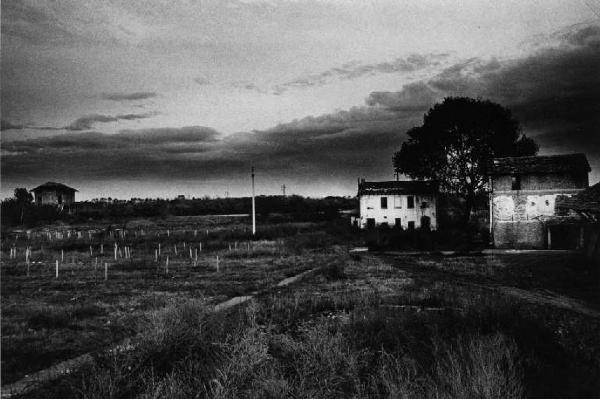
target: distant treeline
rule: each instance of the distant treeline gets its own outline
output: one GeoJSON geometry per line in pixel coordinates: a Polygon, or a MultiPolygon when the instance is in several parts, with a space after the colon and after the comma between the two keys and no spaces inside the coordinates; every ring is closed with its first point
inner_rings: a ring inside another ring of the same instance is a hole
{"type": "MultiPolygon", "coordinates": [[[[215,198],[162,200],[135,200],[124,202],[105,203],[101,202],[80,202],[67,206],[62,209],[52,205],[36,205],[30,202],[19,200],[15,198],[6,200],[1,203],[1,222],[3,227],[23,225],[32,226],[59,221],[73,223],[94,220],[146,217],[189,216],[224,214],[251,214],[251,197],[240,198],[215,198]]],[[[256,196],[256,209],[257,217],[264,219],[270,219],[302,221],[319,221],[330,220],[339,216],[341,210],[347,211],[359,208],[357,198],[342,197],[309,198],[296,195],[290,196],[256,196]]]]}

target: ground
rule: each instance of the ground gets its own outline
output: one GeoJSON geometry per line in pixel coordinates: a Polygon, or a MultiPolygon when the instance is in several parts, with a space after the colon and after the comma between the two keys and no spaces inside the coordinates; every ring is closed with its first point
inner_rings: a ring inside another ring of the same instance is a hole
{"type": "Polygon", "coordinates": [[[168,275],[163,262],[153,263],[153,245],[148,246],[146,263],[136,258],[148,240],[143,238],[133,249],[134,261],[118,261],[104,282],[103,270],[94,270],[89,258],[82,265],[74,264],[55,280],[51,267],[25,272],[22,262],[4,259],[2,267],[2,385],[16,380],[23,375],[81,353],[107,348],[132,335],[132,348],[124,353],[96,352],[95,364],[29,393],[29,397],[221,397],[530,397],[542,398],[592,397],[600,391],[600,306],[597,277],[578,255],[570,253],[512,254],[473,256],[349,254],[353,243],[352,233],[327,224],[294,226],[271,226],[264,240],[252,242],[250,252],[246,241],[215,232],[223,226],[213,225],[214,245],[206,245],[198,262],[174,255],[168,275]],[[253,300],[216,314],[211,306],[233,296],[254,294],[253,300]],[[274,287],[278,280],[308,270],[314,271],[286,287],[274,287]],[[221,270],[215,271],[216,254],[221,254],[221,270]]]}

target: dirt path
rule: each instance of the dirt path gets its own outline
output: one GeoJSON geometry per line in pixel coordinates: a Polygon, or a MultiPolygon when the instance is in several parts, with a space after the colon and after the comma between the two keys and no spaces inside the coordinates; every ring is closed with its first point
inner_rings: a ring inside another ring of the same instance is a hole
{"type": "Polygon", "coordinates": [[[415,277],[420,277],[430,280],[438,280],[442,279],[456,284],[494,291],[527,302],[534,304],[551,306],[557,308],[571,311],[586,316],[600,319],[600,311],[589,306],[579,300],[567,296],[561,295],[553,291],[545,289],[524,289],[509,285],[503,284],[497,281],[485,281],[485,279],[472,276],[459,275],[450,271],[442,270],[438,268],[419,268],[412,265],[408,266],[404,266],[400,261],[404,255],[400,256],[390,253],[378,257],[385,261],[391,260],[391,266],[397,269],[407,271],[415,277]]]}
{"type": "Polygon", "coordinates": [[[472,286],[496,291],[506,295],[514,297],[534,304],[549,305],[558,308],[572,311],[586,316],[600,319],[600,312],[587,306],[579,301],[569,297],[563,296],[547,290],[543,293],[537,290],[526,290],[509,286],[502,286],[486,285],[471,283],[466,283],[471,286],[472,286]]]}
{"type": "MultiPolygon", "coordinates": [[[[17,382],[0,387],[0,398],[7,398],[27,393],[42,385],[59,378],[60,377],[72,373],[85,365],[92,364],[93,360],[92,353],[86,353],[79,356],[56,364],[52,366],[26,376],[17,382]]],[[[213,310],[217,312],[225,310],[248,301],[260,292],[253,292],[252,295],[240,296],[231,298],[214,306],[213,310]]],[[[299,280],[308,275],[315,272],[319,268],[315,268],[284,279],[278,283],[273,287],[279,287],[286,286],[299,280]]],[[[120,351],[133,349],[131,342],[131,337],[126,339],[107,351],[120,351]]]]}

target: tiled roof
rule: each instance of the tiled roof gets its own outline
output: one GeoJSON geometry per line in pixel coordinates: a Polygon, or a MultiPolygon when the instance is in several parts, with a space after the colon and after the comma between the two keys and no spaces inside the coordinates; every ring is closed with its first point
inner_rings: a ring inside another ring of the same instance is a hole
{"type": "Polygon", "coordinates": [[[584,190],[572,197],[557,197],[556,208],[569,209],[578,211],[587,212],[600,213],[600,182],[584,190]]]}
{"type": "Polygon", "coordinates": [[[436,194],[438,191],[438,185],[436,182],[428,181],[384,181],[374,182],[360,181],[358,187],[358,196],[365,195],[383,195],[404,194],[409,195],[413,194],[418,195],[423,195],[436,194]]]}
{"type": "Polygon", "coordinates": [[[55,190],[74,191],[79,191],[75,189],[60,183],[52,182],[47,182],[31,190],[33,192],[40,190],[55,190]]]}
{"type": "Polygon", "coordinates": [[[519,174],[532,173],[543,173],[588,172],[591,170],[589,164],[585,155],[581,153],[571,154],[547,156],[506,157],[504,158],[494,158],[491,162],[489,170],[491,175],[519,174]]]}

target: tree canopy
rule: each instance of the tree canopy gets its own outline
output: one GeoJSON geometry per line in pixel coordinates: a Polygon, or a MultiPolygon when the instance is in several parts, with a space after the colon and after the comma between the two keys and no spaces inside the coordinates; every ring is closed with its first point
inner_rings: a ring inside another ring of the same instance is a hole
{"type": "Polygon", "coordinates": [[[539,146],[531,139],[522,134],[519,122],[514,118],[509,110],[491,101],[461,97],[448,97],[431,108],[424,116],[423,124],[407,131],[409,138],[393,156],[394,170],[415,179],[430,179],[438,181],[443,191],[456,194],[466,199],[465,219],[469,218],[475,195],[482,191],[485,186],[489,161],[495,157],[536,155],[539,146]]]}

